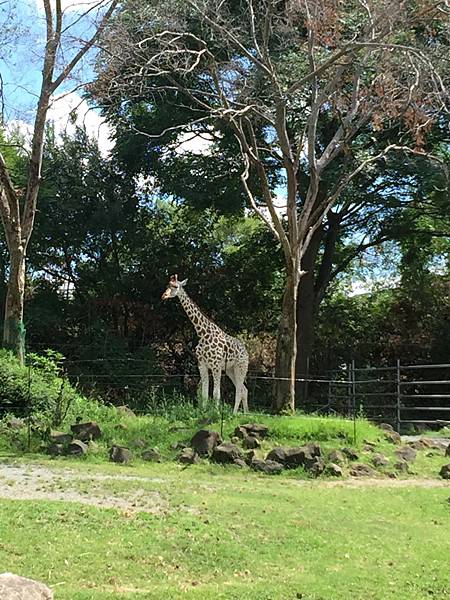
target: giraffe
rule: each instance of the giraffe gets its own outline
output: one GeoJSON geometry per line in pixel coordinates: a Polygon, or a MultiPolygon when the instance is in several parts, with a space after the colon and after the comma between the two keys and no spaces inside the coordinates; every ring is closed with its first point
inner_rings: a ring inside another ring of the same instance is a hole
{"type": "Polygon", "coordinates": [[[211,371],[213,379],[213,398],[218,406],[220,399],[220,390],[221,374],[224,370],[235,386],[235,401],[233,413],[236,414],[242,402],[244,412],[248,412],[248,391],[244,383],[248,368],[248,354],[242,341],[227,334],[218,326],[204,315],[188,295],[184,288],[188,280],[178,281],[177,274],[170,277],[168,286],[162,297],[162,301],[177,297],[194,327],[199,338],[199,342],[195,350],[200,374],[199,394],[204,402],[209,396],[209,371],[211,371]]]}

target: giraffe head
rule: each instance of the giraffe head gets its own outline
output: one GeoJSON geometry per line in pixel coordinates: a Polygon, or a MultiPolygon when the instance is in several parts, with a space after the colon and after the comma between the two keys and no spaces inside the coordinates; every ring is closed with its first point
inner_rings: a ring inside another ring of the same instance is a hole
{"type": "Polygon", "coordinates": [[[185,286],[187,282],[187,279],[179,282],[176,274],[171,276],[169,282],[168,286],[166,290],[163,294],[161,298],[162,300],[166,300],[177,296],[181,288],[185,286]]]}

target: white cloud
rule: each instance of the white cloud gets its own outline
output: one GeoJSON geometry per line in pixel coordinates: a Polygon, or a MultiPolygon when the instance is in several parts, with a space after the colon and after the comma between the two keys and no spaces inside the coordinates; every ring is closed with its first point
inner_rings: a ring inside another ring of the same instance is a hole
{"type": "Polygon", "coordinates": [[[108,124],[104,121],[97,111],[91,108],[84,99],[74,92],[54,98],[48,112],[48,120],[52,122],[54,126],[56,135],[61,135],[62,133],[73,134],[75,130],[76,126],[84,126],[89,136],[96,139],[98,142],[100,150],[103,156],[107,156],[111,151],[113,144],[111,137],[111,129],[108,124]]]}

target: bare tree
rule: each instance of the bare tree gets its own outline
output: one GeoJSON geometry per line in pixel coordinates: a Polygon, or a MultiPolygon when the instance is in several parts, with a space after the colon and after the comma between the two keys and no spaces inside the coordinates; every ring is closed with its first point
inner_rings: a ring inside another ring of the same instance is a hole
{"type": "MultiPolygon", "coordinates": [[[[250,206],[278,240],[283,251],[287,273],[277,344],[276,375],[280,378],[274,407],[295,409],[296,318],[299,284],[305,273],[303,261],[321,225],[348,185],[363,171],[393,151],[426,155],[426,134],[438,114],[445,109],[445,84],[441,71],[448,48],[448,5],[437,0],[420,0],[414,3],[385,0],[359,0],[349,3],[326,0],[247,0],[237,3],[214,0],[127,1],[122,18],[113,24],[105,46],[94,91],[120,117],[125,103],[139,103],[146,106],[162,98],[184,111],[191,108],[190,131],[230,126],[239,144],[242,163],[242,181],[250,206]],[[371,144],[370,131],[391,130],[400,122],[407,131],[399,141],[387,136],[385,146],[371,144]],[[279,212],[279,190],[273,190],[272,177],[274,171],[283,177],[285,192],[284,215],[279,212]],[[334,168],[338,159],[340,172],[330,190],[321,184],[329,169],[334,168]],[[307,173],[306,183],[298,174],[307,173]]],[[[170,128],[183,131],[185,123],[170,128]]]]}
{"type": "Polygon", "coordinates": [[[26,256],[27,249],[33,229],[40,183],[45,129],[48,111],[52,97],[73,72],[97,41],[117,6],[118,0],[102,0],[91,4],[79,18],[77,22],[94,10],[98,11],[98,21],[94,26],[94,31],[87,40],[81,40],[70,58],[64,61],[66,48],[63,43],[63,36],[71,26],[65,23],[61,0],[43,0],[45,13],[46,41],[43,51],[42,80],[36,107],[33,132],[29,157],[26,188],[23,194],[14,187],[3,155],[0,152],[0,210],[9,252],[9,270],[4,322],[3,344],[15,351],[22,361],[24,356],[24,336],[25,332],[23,323],[25,280],[26,256]]]}

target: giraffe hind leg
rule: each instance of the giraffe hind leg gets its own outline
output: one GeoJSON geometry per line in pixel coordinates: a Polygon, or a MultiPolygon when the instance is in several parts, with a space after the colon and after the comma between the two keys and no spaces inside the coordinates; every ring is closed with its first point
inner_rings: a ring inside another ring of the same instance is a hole
{"type": "Polygon", "coordinates": [[[209,374],[207,364],[200,362],[198,366],[200,374],[200,380],[198,388],[199,403],[202,409],[206,407],[209,395],[209,374]]]}

